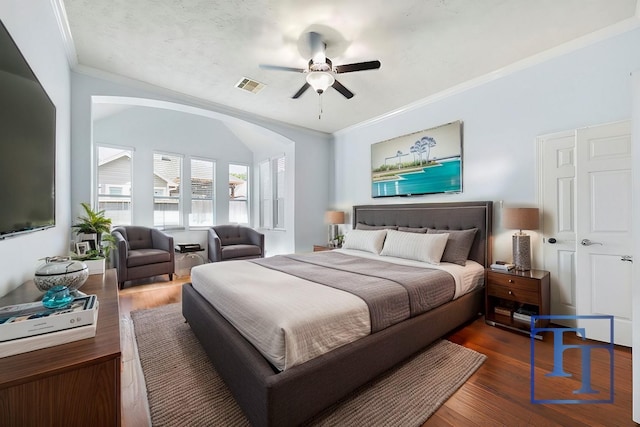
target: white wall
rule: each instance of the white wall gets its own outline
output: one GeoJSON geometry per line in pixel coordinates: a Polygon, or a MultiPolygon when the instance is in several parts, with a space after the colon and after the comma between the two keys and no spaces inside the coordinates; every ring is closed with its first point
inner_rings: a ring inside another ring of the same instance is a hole
{"type": "Polygon", "coordinates": [[[632,205],[632,209],[635,213],[632,224],[634,245],[633,253],[634,261],[632,273],[632,305],[633,309],[632,316],[632,348],[633,402],[633,421],[640,424],[640,288],[638,284],[640,280],[640,215],[636,214],[640,211],[640,169],[640,123],[640,68],[633,73],[632,80],[633,106],[633,123],[632,134],[633,138],[632,159],[634,166],[632,173],[632,192],[633,196],[632,205]]]}
{"type": "MultiPolygon", "coordinates": [[[[205,114],[224,123],[237,139],[254,151],[261,151],[260,143],[271,143],[276,151],[282,147],[295,148],[295,152],[289,151],[291,171],[296,173],[291,182],[294,205],[290,207],[292,223],[283,234],[278,235],[275,247],[271,245],[272,253],[279,252],[310,251],[313,244],[325,239],[324,225],[321,220],[328,205],[331,139],[328,135],[263,120],[257,117],[224,109],[154,87],[111,76],[98,77],[72,72],[71,76],[72,92],[72,191],[71,204],[73,212],[77,211],[82,201],[91,200],[92,184],[86,177],[91,176],[92,152],[91,142],[93,138],[91,108],[94,97],[125,97],[159,103],[172,103],[184,106],[186,111],[197,110],[197,114],[205,114]],[[303,165],[303,171],[295,165],[303,165]]],[[[260,157],[254,156],[254,162],[260,161],[260,157]]],[[[225,218],[219,216],[218,223],[225,218]]]]}
{"type": "MultiPolygon", "coordinates": [[[[347,211],[354,204],[462,201],[467,200],[502,200],[507,204],[537,205],[537,172],[535,139],[537,135],[631,118],[631,95],[630,72],[640,67],[640,55],[636,54],[640,45],[640,30],[637,29],[520,71],[515,72],[468,90],[376,121],[339,132],[335,139],[335,205],[347,211]],[[372,199],[370,185],[370,144],[450,122],[463,120],[463,193],[456,195],[430,195],[402,198],[372,199]]],[[[511,259],[510,231],[501,230],[499,204],[495,203],[494,221],[494,259],[511,259]]],[[[534,266],[540,267],[540,257],[534,257],[534,266]]]]}
{"type": "Polygon", "coordinates": [[[56,107],[56,227],[47,230],[18,236],[0,241],[0,297],[26,281],[33,278],[34,271],[40,263],[39,259],[50,256],[67,254],[70,236],[70,177],[69,173],[70,157],[70,86],[69,69],[63,43],[58,29],[54,12],[49,1],[45,0],[19,1],[15,0],[0,2],[0,18],[9,32],[56,107]]]}
{"type": "Polygon", "coordinates": [[[201,116],[165,109],[149,107],[133,107],[119,113],[94,122],[93,139],[95,143],[121,146],[133,148],[133,198],[135,202],[133,221],[137,225],[153,226],[153,187],[152,183],[153,169],[152,161],[154,152],[171,153],[213,159],[216,163],[216,216],[218,223],[228,223],[228,163],[253,164],[253,153],[220,121],[201,116]]]}
{"type": "MultiPolygon", "coordinates": [[[[185,155],[183,169],[189,168],[190,157],[207,158],[215,161],[215,204],[216,208],[215,217],[218,224],[228,223],[228,179],[229,163],[235,163],[251,165],[253,161],[253,154],[222,122],[207,117],[161,108],[134,106],[100,120],[95,120],[93,127],[93,139],[95,143],[132,148],[133,153],[132,175],[133,223],[137,225],[153,226],[153,153],[158,152],[185,155]]],[[[199,243],[206,248],[206,230],[195,231],[171,231],[176,243],[199,243]]]]}

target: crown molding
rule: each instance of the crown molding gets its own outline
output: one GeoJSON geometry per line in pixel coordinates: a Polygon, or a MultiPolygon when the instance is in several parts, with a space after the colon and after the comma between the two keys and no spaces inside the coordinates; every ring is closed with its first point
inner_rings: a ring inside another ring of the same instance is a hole
{"type": "Polygon", "coordinates": [[[99,102],[107,102],[112,101],[116,103],[144,106],[159,106],[163,103],[183,104],[184,108],[192,113],[201,115],[225,122],[247,123],[261,127],[291,139],[289,131],[298,132],[326,139],[330,134],[274,120],[212,102],[206,100],[149,83],[79,64],[71,70],[77,74],[100,79],[109,82],[148,92],[149,99],[134,95],[93,96],[93,100],[99,102]]]}
{"type": "Polygon", "coordinates": [[[626,19],[615,24],[565,43],[484,75],[462,83],[440,92],[387,113],[342,129],[333,133],[334,137],[338,137],[353,131],[367,127],[394,117],[423,107],[483,85],[520,71],[543,63],[628,32],[640,28],[640,0],[636,10],[636,16],[626,19]]]}
{"type": "Polygon", "coordinates": [[[70,68],[75,68],[78,64],[78,60],[77,55],[66,12],[64,7],[63,0],[50,0],[51,4],[60,32],[67,58],[70,68]]]}

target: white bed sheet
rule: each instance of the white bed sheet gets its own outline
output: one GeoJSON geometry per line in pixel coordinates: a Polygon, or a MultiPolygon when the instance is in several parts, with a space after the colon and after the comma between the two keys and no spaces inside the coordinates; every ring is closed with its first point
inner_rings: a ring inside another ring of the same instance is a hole
{"type": "Polygon", "coordinates": [[[365,302],[355,295],[260,266],[249,261],[228,261],[197,266],[192,269],[191,276],[194,289],[202,295],[250,342],[279,370],[284,370],[358,339],[369,334],[371,329],[369,311],[365,302]]]}
{"type": "Polygon", "coordinates": [[[455,292],[453,299],[456,299],[465,294],[483,285],[484,283],[484,267],[480,264],[471,260],[467,260],[465,266],[451,263],[443,262],[437,265],[413,260],[388,256],[384,256],[364,251],[348,249],[335,249],[335,251],[341,252],[350,255],[357,256],[404,265],[423,268],[437,269],[450,273],[453,277],[456,285],[455,292]]]}
{"type": "MultiPolygon", "coordinates": [[[[229,261],[195,266],[191,272],[193,287],[206,299],[250,342],[280,371],[299,364],[370,334],[371,327],[368,307],[364,301],[351,293],[315,283],[246,261],[229,261]]],[[[378,259],[399,264],[439,269],[451,273],[456,283],[455,299],[480,285],[485,272],[481,265],[470,260],[465,267],[454,264],[444,263],[437,266],[398,258],[380,256],[356,250],[339,250],[347,254],[378,259]]]]}

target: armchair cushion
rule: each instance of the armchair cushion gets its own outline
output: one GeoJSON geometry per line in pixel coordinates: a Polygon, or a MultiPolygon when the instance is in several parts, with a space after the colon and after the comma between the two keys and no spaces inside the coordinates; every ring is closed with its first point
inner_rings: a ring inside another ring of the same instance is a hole
{"type": "Polygon", "coordinates": [[[260,257],[262,254],[261,248],[259,246],[243,244],[235,244],[221,247],[222,255],[222,259],[225,260],[239,258],[260,257]]]}
{"type": "Polygon", "coordinates": [[[127,263],[127,267],[133,267],[164,262],[170,262],[171,258],[170,254],[166,251],[158,249],[140,249],[136,250],[130,250],[128,253],[127,263]]]}

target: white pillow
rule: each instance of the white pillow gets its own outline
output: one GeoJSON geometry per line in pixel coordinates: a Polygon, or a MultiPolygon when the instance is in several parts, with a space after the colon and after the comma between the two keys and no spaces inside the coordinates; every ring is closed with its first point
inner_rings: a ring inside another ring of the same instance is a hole
{"type": "Polygon", "coordinates": [[[388,230],[384,246],[380,254],[383,256],[390,256],[420,261],[432,264],[439,264],[445,249],[448,238],[448,233],[438,234],[426,234],[388,230]]]}
{"type": "Polygon", "coordinates": [[[349,232],[346,236],[342,248],[360,250],[374,253],[375,254],[379,254],[382,249],[385,238],[388,230],[357,230],[357,229],[349,232]]]}

